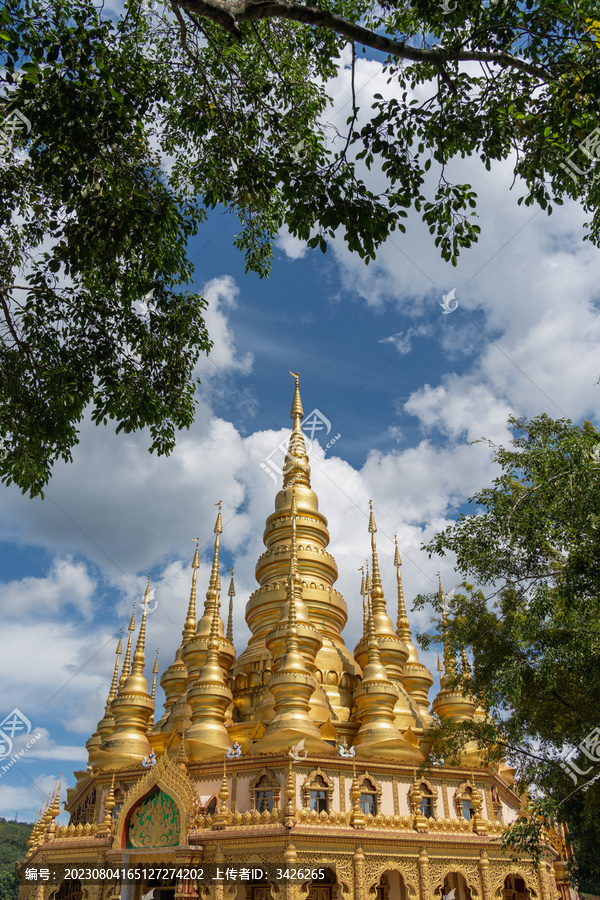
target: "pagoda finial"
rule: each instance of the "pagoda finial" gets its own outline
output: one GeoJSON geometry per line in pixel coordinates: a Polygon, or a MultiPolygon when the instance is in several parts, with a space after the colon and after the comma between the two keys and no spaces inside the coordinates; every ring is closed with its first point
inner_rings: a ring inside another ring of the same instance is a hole
{"type": "Polygon", "coordinates": [[[393,536],[395,545],[394,564],[396,568],[397,580],[398,613],[397,618],[397,635],[404,640],[411,640],[411,634],[405,604],[401,573],[401,566],[402,564],[398,546],[397,535],[393,536]]]}
{"type": "Polygon", "coordinates": [[[377,552],[375,535],[377,528],[375,523],[372,505],[372,499],[369,502],[370,509],[369,524],[369,531],[371,535],[372,561],[372,585],[371,596],[383,597],[383,593],[380,575],[377,552]]]}
{"type": "Polygon", "coordinates": [[[289,372],[295,379],[295,390],[290,415],[293,421],[292,432],[284,464],[284,472],[283,487],[287,489],[289,485],[297,482],[310,488],[310,467],[303,434],[301,424],[304,413],[299,388],[299,373],[289,372]]]}
{"type": "Polygon", "coordinates": [[[361,593],[363,604],[363,638],[366,634],[367,628],[367,599],[365,575],[365,565],[362,566],[357,569],[362,573],[360,593],[361,593]]]}
{"type": "Polygon", "coordinates": [[[122,652],[122,645],[123,627],[120,631],[120,636],[116,652],[116,658],[112,680],[105,707],[105,715],[109,714],[112,701],[115,699],[117,691],[118,681],[119,658],[122,652]]]}
{"type": "Polygon", "coordinates": [[[157,648],[156,653],[156,657],[152,672],[153,676],[153,680],[151,692],[151,700],[154,705],[154,709],[151,715],[148,720],[148,727],[149,729],[153,726],[154,722],[155,708],[156,686],[157,677],[158,671],[158,660],[159,648],[157,648]]]}
{"type": "Polygon", "coordinates": [[[122,688],[126,679],[130,673],[130,663],[132,640],[132,636],[135,629],[135,610],[136,604],[134,601],[133,610],[128,629],[129,632],[127,644],[122,670],[119,683],[119,690],[122,688]]]}
{"type": "Polygon", "coordinates": [[[372,599],[368,604],[368,618],[367,627],[368,649],[368,662],[363,672],[363,681],[388,681],[388,674],[381,660],[381,655],[376,634],[372,599]]]}
{"type": "Polygon", "coordinates": [[[456,664],[454,656],[451,651],[448,632],[446,608],[446,597],[443,591],[440,574],[438,571],[437,575],[439,584],[438,589],[438,596],[442,611],[443,641],[443,657],[445,677],[455,674],[456,669],[456,664]]]}
{"type": "Polygon", "coordinates": [[[142,675],[145,661],[145,642],[146,620],[149,602],[150,602],[150,573],[149,575],[146,589],[142,603],[143,609],[141,623],[135,650],[131,672],[132,675],[142,675]]]}
{"type": "Polygon", "coordinates": [[[228,592],[229,600],[229,607],[227,628],[226,635],[227,640],[233,643],[233,599],[235,595],[234,574],[234,567],[230,568],[231,578],[228,592]]]}
{"type": "Polygon", "coordinates": [[[194,635],[196,631],[196,599],[197,575],[200,564],[199,559],[199,537],[194,540],[196,546],[192,566],[193,571],[192,576],[192,584],[186,620],[182,634],[184,644],[188,642],[194,635]]]}
{"type": "Polygon", "coordinates": [[[217,501],[218,513],[214,529],[215,537],[212,566],[207,597],[208,600],[211,593],[210,599],[214,599],[214,593],[221,590],[219,568],[220,568],[219,559],[220,535],[223,529],[221,511],[222,501],[217,501]]]}
{"type": "Polygon", "coordinates": [[[372,611],[375,621],[375,630],[378,637],[389,636],[396,637],[392,623],[386,611],[386,604],[380,574],[375,534],[377,530],[373,512],[372,502],[370,499],[369,504],[370,508],[369,523],[369,531],[371,535],[372,563],[372,584],[370,594],[372,605],[372,611]]]}

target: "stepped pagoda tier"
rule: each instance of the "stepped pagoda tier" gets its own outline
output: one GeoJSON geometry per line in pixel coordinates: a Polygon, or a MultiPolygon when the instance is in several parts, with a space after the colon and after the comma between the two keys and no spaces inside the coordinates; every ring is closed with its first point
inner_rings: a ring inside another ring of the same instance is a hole
{"type": "MultiPolygon", "coordinates": [[[[299,376],[295,374],[291,432],[282,485],[264,530],[265,550],[256,564],[257,588],[247,600],[245,616],[250,633],[247,647],[236,657],[233,638],[235,586],[231,569],[227,626],[221,615],[220,537],[223,531],[220,501],[216,517],[211,571],[202,614],[197,613],[198,541],[193,558],[189,601],[181,598],[182,636],[173,661],[159,677],[165,696],[163,714],[154,709],[158,662],[154,663],[151,692],[144,676],[148,581],[137,640],[132,614],[120,673],[121,635],[104,713],[86,745],[89,763],[66,793],[70,824],[57,824],[60,811],[57,789],[34,825],[22,874],[21,900],[365,900],[576,900],[569,886],[568,839],[561,825],[547,831],[547,847],[539,866],[527,858],[516,863],[501,851],[501,834],[507,824],[528,813],[507,766],[485,767],[475,745],[467,745],[458,764],[427,764],[433,714],[457,723],[486,715],[470,691],[456,688],[456,661],[444,630],[444,668],[433,706],[428,701],[433,679],[414,645],[404,598],[399,548],[395,548],[398,607],[396,628],[388,613],[378,555],[375,515],[371,504],[369,523],[371,558],[362,571],[363,636],[352,655],[341,636],[349,614],[345,599],[335,587],[338,571],[328,547],[329,533],[314,490],[303,432],[299,376]],[[26,881],[26,871],[51,869],[52,881],[26,881]],[[64,878],[64,868],[76,866],[82,877],[64,878]]],[[[357,613],[362,605],[358,594],[348,600],[357,613]]],[[[468,656],[463,651],[461,671],[468,673],[468,656]]]]}

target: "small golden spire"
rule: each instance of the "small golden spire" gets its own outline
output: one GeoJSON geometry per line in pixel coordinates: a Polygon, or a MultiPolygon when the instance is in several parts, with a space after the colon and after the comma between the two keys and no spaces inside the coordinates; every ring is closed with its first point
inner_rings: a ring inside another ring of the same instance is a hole
{"type": "Polygon", "coordinates": [[[123,627],[120,631],[120,636],[116,652],[116,658],[112,680],[105,707],[105,715],[109,714],[111,705],[116,696],[118,684],[118,678],[119,658],[122,652],[122,645],[123,627]]]}
{"type": "Polygon", "coordinates": [[[439,653],[439,649],[437,652],[437,670],[440,674],[443,672],[443,668],[439,653]]]}
{"type": "Polygon", "coordinates": [[[394,535],[395,550],[394,559],[394,564],[396,568],[397,578],[398,611],[397,620],[397,635],[404,640],[411,640],[411,634],[405,604],[401,574],[401,566],[402,564],[398,546],[397,536],[394,535]]]}
{"type": "Polygon", "coordinates": [[[103,835],[112,833],[112,814],[115,804],[114,784],[115,774],[113,770],[111,785],[105,802],[104,811],[104,819],[98,829],[98,833],[103,835]]]}
{"type": "Polygon", "coordinates": [[[361,566],[358,570],[362,573],[360,593],[361,593],[363,604],[363,638],[366,634],[367,628],[367,598],[365,576],[365,567],[361,566]]]}
{"type": "Polygon", "coordinates": [[[133,610],[129,625],[128,627],[129,633],[126,651],[121,674],[119,684],[119,692],[123,686],[126,679],[130,673],[130,660],[132,640],[132,636],[135,629],[135,608],[136,604],[134,601],[133,610]]]}
{"type": "Polygon", "coordinates": [[[221,499],[216,505],[218,506],[218,513],[214,529],[215,539],[212,566],[209,587],[209,591],[212,587],[212,591],[220,590],[219,559],[219,553],[220,541],[219,537],[223,530],[221,509],[222,505],[221,499]]]}
{"type": "Polygon", "coordinates": [[[141,676],[143,672],[145,661],[145,641],[146,621],[148,606],[150,599],[150,573],[149,575],[146,589],[142,603],[143,607],[142,618],[131,670],[132,675],[141,676]]]}
{"type": "Polygon", "coordinates": [[[368,619],[367,626],[368,648],[368,662],[363,672],[363,681],[388,681],[388,674],[382,663],[380,650],[376,635],[372,601],[368,602],[368,619]]]}
{"type": "Polygon", "coordinates": [[[153,680],[151,692],[151,700],[154,705],[154,709],[148,721],[148,729],[150,730],[154,724],[155,710],[156,683],[158,671],[158,660],[159,648],[157,648],[156,653],[156,657],[152,672],[153,674],[153,680]]]}
{"type": "Polygon", "coordinates": [[[227,628],[226,635],[227,640],[233,643],[233,599],[235,595],[234,574],[234,567],[230,568],[231,578],[228,592],[229,600],[229,607],[227,628]]]}
{"type": "Polygon", "coordinates": [[[383,592],[379,568],[375,534],[377,532],[372,505],[372,499],[369,502],[370,509],[369,524],[368,529],[371,536],[372,560],[372,579],[371,598],[376,600],[383,599],[383,592]]]}
{"type": "Polygon", "coordinates": [[[439,583],[438,592],[438,596],[442,611],[443,639],[443,644],[444,650],[443,655],[445,678],[456,673],[456,664],[454,656],[451,651],[450,646],[448,633],[445,595],[442,586],[440,572],[437,573],[439,583]]]}
{"type": "Polygon", "coordinates": [[[194,635],[196,631],[196,597],[197,573],[200,565],[199,558],[199,538],[195,538],[196,546],[192,566],[193,571],[192,576],[192,583],[187,615],[182,635],[184,644],[188,642],[194,635]]]}

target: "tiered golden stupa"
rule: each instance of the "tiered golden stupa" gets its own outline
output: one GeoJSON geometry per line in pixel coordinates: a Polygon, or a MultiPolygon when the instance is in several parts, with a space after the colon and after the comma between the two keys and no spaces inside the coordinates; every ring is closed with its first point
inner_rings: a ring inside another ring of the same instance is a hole
{"type": "Polygon", "coordinates": [[[160,679],[165,695],[164,714],[154,722],[155,668],[151,693],[144,677],[147,588],[140,628],[131,659],[135,622],[131,617],[124,661],[119,677],[122,637],[103,718],[87,744],[90,764],[68,791],[69,826],[57,826],[57,794],[34,827],[25,867],[77,867],[80,878],[22,885],[21,900],[193,900],[447,900],[570,900],[563,836],[551,834],[543,861],[536,870],[531,861],[513,862],[501,852],[499,839],[505,824],[522,815],[522,798],[512,789],[512,769],[483,768],[475,747],[467,747],[459,766],[424,766],[433,713],[458,722],[482,714],[473,698],[450,687],[456,662],[446,642],[440,690],[430,710],[428,695],[434,681],[413,644],[403,594],[400,556],[396,544],[397,626],[389,618],[378,559],[375,516],[370,510],[371,562],[362,582],[364,633],[352,655],[341,636],[348,616],[346,602],[335,586],[337,566],[329,552],[327,523],[311,485],[310,470],[302,429],[303,411],[297,375],[291,414],[293,424],[282,485],[264,531],[265,550],[255,567],[258,587],[246,604],[246,620],[252,636],[237,658],[232,639],[233,569],[230,576],[228,628],[222,623],[219,543],[223,525],[218,504],[212,569],[202,616],[197,620],[198,541],[192,565],[191,592],[179,649],[160,679]],[[198,870],[211,867],[230,872],[227,880],[198,880],[198,870]],[[256,867],[269,867],[269,884],[257,877],[256,867]],[[100,883],[98,870],[121,874],[100,883]],[[299,870],[299,881],[284,876],[299,870]]]}

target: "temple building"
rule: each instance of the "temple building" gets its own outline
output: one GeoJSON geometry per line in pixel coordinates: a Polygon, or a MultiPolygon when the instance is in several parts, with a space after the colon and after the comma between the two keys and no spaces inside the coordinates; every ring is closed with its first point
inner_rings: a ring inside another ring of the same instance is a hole
{"type": "Polygon", "coordinates": [[[571,900],[565,835],[559,830],[548,834],[544,857],[537,867],[527,859],[515,862],[500,849],[504,826],[527,812],[508,766],[484,767],[475,745],[466,747],[458,765],[423,765],[431,746],[427,735],[435,716],[459,722],[484,714],[475,698],[453,687],[457,661],[445,643],[439,693],[429,702],[434,677],[418,657],[403,597],[400,556],[396,545],[397,621],[393,624],[380,573],[374,511],[368,520],[372,560],[362,579],[363,636],[352,652],[341,636],[349,615],[346,601],[336,588],[337,566],[328,550],[329,530],[314,490],[302,428],[303,411],[297,374],[290,418],[294,421],[281,486],[264,529],[265,550],[255,566],[258,586],[246,604],[245,619],[252,635],[241,653],[233,646],[233,571],[228,589],[228,617],[225,625],[219,555],[222,526],[220,507],[216,518],[212,569],[203,608],[197,603],[198,545],[192,562],[191,590],[179,649],[159,680],[165,695],[164,712],[155,711],[156,663],[151,688],[145,676],[148,587],[138,633],[131,615],[122,666],[123,637],[119,639],[113,678],[103,715],[87,744],[90,763],[68,790],[69,825],[58,825],[58,791],[35,823],[25,867],[76,867],[82,877],[22,884],[21,900],[313,900],[571,900]],[[84,875],[90,869],[118,873],[104,880],[84,875]],[[205,869],[211,880],[197,877],[205,869]]]}

